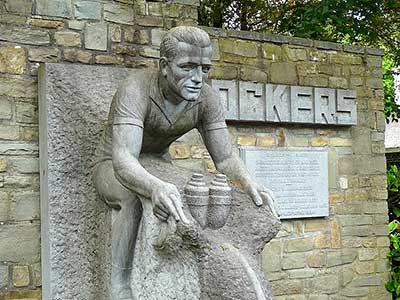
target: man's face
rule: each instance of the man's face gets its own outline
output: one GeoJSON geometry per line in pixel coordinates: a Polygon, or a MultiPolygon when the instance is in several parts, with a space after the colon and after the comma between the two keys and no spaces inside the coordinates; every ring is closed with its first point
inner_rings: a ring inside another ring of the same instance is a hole
{"type": "Polygon", "coordinates": [[[210,47],[203,48],[182,42],[178,42],[177,48],[178,56],[169,61],[163,73],[166,77],[169,89],[176,95],[187,101],[196,101],[200,94],[204,81],[207,79],[209,70],[211,66],[211,58],[212,48],[210,47]]]}

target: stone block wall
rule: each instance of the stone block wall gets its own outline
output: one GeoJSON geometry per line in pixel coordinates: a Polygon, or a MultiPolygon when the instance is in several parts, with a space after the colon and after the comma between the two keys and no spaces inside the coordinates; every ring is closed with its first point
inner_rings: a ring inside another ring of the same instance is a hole
{"type": "MultiPolygon", "coordinates": [[[[388,300],[392,297],[385,291],[384,284],[388,277],[388,265],[386,257],[389,247],[387,224],[387,199],[385,166],[383,96],[381,74],[381,51],[317,41],[264,34],[210,30],[216,49],[211,77],[215,79],[227,79],[282,84],[349,89],[357,90],[358,126],[331,127],[333,126],[273,124],[228,122],[233,143],[237,146],[254,146],[270,148],[314,147],[327,148],[329,155],[329,194],[330,216],[325,218],[298,219],[283,221],[282,231],[264,250],[262,263],[267,276],[272,282],[277,300],[380,299],[388,300]]],[[[192,167],[213,169],[213,165],[206,150],[200,145],[198,134],[192,133],[173,145],[170,152],[182,164],[186,163],[192,167]],[[198,162],[203,156],[203,164],[198,162]]]]}
{"type": "Polygon", "coordinates": [[[182,24],[197,24],[197,1],[190,0],[162,1],[127,0],[116,1],[44,0],[1,0],[0,5],[0,299],[41,299],[40,220],[38,145],[38,112],[37,69],[41,63],[56,62],[83,64],[112,65],[116,67],[144,68],[157,67],[158,47],[162,33],[169,28],[182,24]]]}
{"type": "MultiPolygon", "coordinates": [[[[351,127],[304,126],[254,123],[229,123],[232,141],[236,146],[285,147],[326,147],[329,151],[330,217],[324,218],[285,221],[278,237],[268,245],[264,252],[263,266],[274,287],[278,300],[391,299],[384,289],[388,267],[385,257],[389,246],[386,227],[387,219],[384,137],[383,95],[381,77],[381,51],[281,36],[243,32],[230,32],[208,29],[212,37],[214,46],[212,78],[337,88],[351,88],[357,91],[358,125],[351,127]]],[[[2,0],[0,4],[0,299],[41,299],[39,174],[38,165],[37,70],[40,63],[55,62],[83,64],[112,65],[116,67],[143,68],[157,68],[158,46],[165,30],[179,24],[196,24],[198,0],[155,1],[135,0],[103,1],[63,0],[2,0]]],[[[197,169],[215,170],[197,132],[192,132],[171,146],[170,152],[175,159],[175,163],[197,169]]]]}

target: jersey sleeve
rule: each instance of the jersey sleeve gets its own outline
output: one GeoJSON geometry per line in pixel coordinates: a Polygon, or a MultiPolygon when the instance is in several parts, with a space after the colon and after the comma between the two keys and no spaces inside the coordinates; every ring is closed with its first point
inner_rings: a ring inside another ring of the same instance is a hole
{"type": "Polygon", "coordinates": [[[143,128],[147,107],[148,99],[147,99],[138,93],[132,90],[133,85],[129,85],[125,83],[119,88],[114,97],[113,116],[113,125],[132,125],[137,126],[143,128]]]}
{"type": "Polygon", "coordinates": [[[225,120],[225,109],[223,106],[219,96],[208,84],[205,88],[206,89],[201,105],[202,106],[201,113],[201,123],[202,129],[206,131],[219,129],[227,127],[225,120]]]}

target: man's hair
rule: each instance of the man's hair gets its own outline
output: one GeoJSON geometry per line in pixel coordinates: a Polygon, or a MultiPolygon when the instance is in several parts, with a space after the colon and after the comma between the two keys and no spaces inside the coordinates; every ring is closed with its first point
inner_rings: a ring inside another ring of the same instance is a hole
{"type": "Polygon", "coordinates": [[[188,44],[197,46],[202,48],[211,46],[211,41],[208,34],[203,30],[199,28],[191,26],[179,26],[171,29],[167,32],[162,41],[160,47],[160,53],[161,57],[165,57],[169,60],[172,60],[177,54],[177,48],[178,42],[183,42],[188,44]]]}

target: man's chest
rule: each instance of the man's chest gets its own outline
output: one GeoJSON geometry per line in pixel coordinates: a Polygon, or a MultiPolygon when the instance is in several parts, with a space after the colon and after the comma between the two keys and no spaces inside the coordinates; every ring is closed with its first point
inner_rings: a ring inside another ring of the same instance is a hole
{"type": "Polygon", "coordinates": [[[164,139],[162,138],[176,137],[184,134],[196,127],[199,122],[199,104],[191,105],[193,106],[183,107],[181,111],[175,112],[170,112],[164,107],[159,107],[156,103],[152,102],[148,113],[144,121],[144,130],[146,135],[155,138],[164,139]]]}

